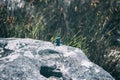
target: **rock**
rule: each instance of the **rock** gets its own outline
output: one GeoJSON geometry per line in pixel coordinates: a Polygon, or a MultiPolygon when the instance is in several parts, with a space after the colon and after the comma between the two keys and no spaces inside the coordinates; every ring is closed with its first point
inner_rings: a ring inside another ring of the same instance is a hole
{"type": "Polygon", "coordinates": [[[6,40],[0,40],[0,57],[4,57],[9,55],[12,51],[13,53],[13,51],[5,48],[7,45],[8,44],[6,40]]]}
{"type": "Polygon", "coordinates": [[[0,40],[0,47],[3,48],[7,45],[7,42],[4,40],[0,40]]]}
{"type": "Polygon", "coordinates": [[[63,45],[61,46],[56,46],[53,44],[52,43],[38,40],[29,39],[11,38],[13,39],[8,38],[6,39],[0,39],[2,41],[8,42],[7,43],[7,45],[2,48],[6,49],[3,54],[9,53],[9,54],[0,58],[0,80],[115,80],[110,74],[97,65],[91,62],[81,50],[77,48],[63,45]]]}

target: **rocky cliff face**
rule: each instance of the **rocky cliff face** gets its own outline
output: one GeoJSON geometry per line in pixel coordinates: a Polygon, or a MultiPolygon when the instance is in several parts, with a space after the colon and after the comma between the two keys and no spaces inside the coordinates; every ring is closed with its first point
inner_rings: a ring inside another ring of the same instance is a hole
{"type": "Polygon", "coordinates": [[[38,40],[28,39],[8,38],[10,39],[0,39],[0,80],[114,80],[114,78],[107,72],[100,67],[90,61],[86,56],[80,49],[68,46],[63,45],[61,46],[56,46],[53,44],[49,42],[42,41],[38,40]]]}

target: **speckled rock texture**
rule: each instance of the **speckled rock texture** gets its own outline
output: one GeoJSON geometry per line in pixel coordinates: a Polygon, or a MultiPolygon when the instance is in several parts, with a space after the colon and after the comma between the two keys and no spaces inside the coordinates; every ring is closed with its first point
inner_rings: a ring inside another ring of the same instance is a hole
{"type": "Polygon", "coordinates": [[[56,46],[50,42],[43,41],[39,40],[30,39],[12,38],[1,38],[0,41],[0,80],[115,80],[110,74],[97,65],[91,62],[81,50],[77,48],[63,45],[59,46],[56,46]]]}

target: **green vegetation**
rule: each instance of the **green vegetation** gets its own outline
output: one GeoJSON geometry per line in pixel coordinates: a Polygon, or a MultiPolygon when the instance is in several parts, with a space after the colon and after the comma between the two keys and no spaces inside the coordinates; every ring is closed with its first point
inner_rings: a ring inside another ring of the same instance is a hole
{"type": "Polygon", "coordinates": [[[64,44],[80,48],[84,51],[89,58],[89,59],[102,67],[106,70],[114,77],[118,80],[120,79],[120,5],[119,7],[120,1],[118,0],[77,0],[71,1],[69,4],[69,0],[65,0],[68,2],[66,2],[63,0],[25,0],[24,5],[21,7],[16,7],[18,8],[13,10],[15,11],[9,10],[8,11],[8,6],[7,4],[1,5],[0,3],[0,37],[14,37],[27,38],[31,38],[50,41],[54,42],[56,37],[59,36],[62,38],[63,44],[64,44]]]}

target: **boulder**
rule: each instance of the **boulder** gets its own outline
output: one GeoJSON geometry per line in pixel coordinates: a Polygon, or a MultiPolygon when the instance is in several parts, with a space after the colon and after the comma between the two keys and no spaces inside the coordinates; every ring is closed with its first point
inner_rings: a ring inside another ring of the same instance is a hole
{"type": "Polygon", "coordinates": [[[43,41],[39,40],[29,39],[30,38],[25,39],[17,38],[1,38],[0,41],[0,80],[115,80],[110,74],[103,69],[97,65],[91,62],[86,56],[83,52],[83,51],[77,48],[69,46],[64,45],[58,46],[56,46],[50,42],[43,41]]]}

